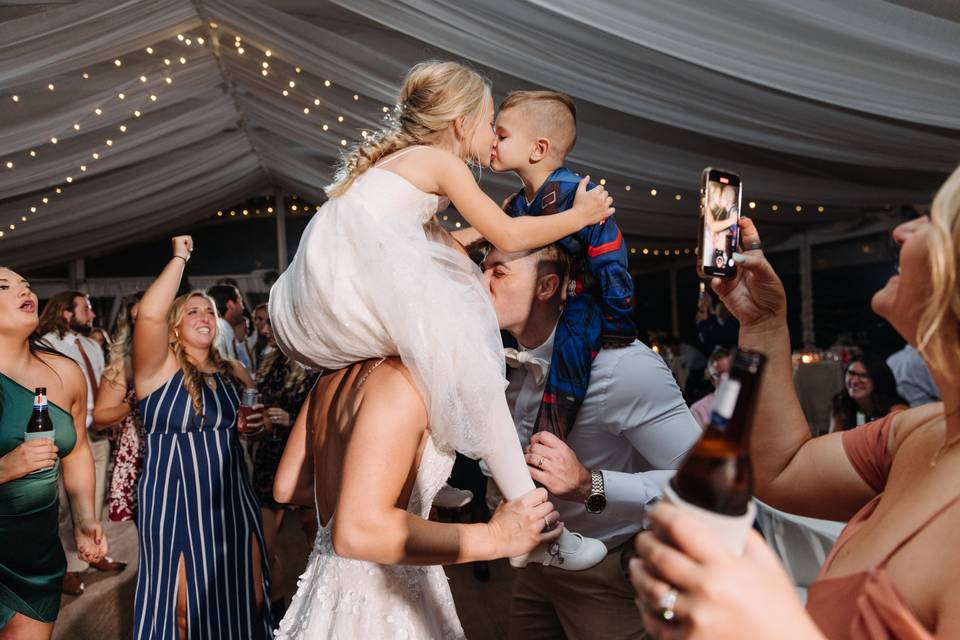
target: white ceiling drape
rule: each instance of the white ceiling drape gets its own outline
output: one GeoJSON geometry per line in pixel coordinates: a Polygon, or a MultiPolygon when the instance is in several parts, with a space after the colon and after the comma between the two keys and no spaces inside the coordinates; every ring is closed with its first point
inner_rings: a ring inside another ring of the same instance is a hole
{"type": "MultiPolygon", "coordinates": [[[[0,6],[0,232],[0,263],[23,267],[55,263],[157,235],[278,187],[318,201],[342,146],[381,123],[383,106],[392,106],[403,72],[425,58],[465,59],[489,76],[499,98],[511,89],[545,87],[569,92],[578,102],[579,140],[569,160],[575,168],[605,178],[617,202],[619,224],[633,237],[652,242],[692,245],[699,170],[710,164],[738,171],[769,238],[786,238],[796,229],[840,222],[848,226],[885,208],[928,201],[939,182],[960,161],[960,17],[943,8],[934,16],[921,1],[843,0],[644,1],[490,0],[466,3],[449,0],[87,0],[80,2],[19,2],[0,6]]],[[[496,198],[517,186],[515,178],[484,172],[483,183],[496,198]]]]}

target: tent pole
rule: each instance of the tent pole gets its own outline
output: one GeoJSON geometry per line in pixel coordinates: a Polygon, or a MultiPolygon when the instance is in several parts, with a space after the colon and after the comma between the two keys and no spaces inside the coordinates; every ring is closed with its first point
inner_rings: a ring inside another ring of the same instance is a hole
{"type": "Polygon", "coordinates": [[[811,348],[815,346],[814,316],[813,307],[812,263],[810,238],[805,230],[801,235],[800,250],[801,284],[801,309],[802,343],[805,348],[811,348]]]}
{"type": "Polygon", "coordinates": [[[85,258],[77,258],[70,262],[68,266],[70,286],[74,290],[83,290],[86,281],[85,272],[85,258]]]}
{"type": "Polygon", "coordinates": [[[275,202],[274,206],[276,213],[277,261],[278,269],[278,273],[285,271],[288,265],[287,254],[287,244],[285,218],[286,214],[284,200],[282,190],[278,188],[275,192],[275,202]]]}
{"type": "Polygon", "coordinates": [[[676,267],[670,267],[669,272],[670,300],[671,317],[672,335],[679,338],[679,311],[678,300],[677,277],[677,271],[676,267]]]}

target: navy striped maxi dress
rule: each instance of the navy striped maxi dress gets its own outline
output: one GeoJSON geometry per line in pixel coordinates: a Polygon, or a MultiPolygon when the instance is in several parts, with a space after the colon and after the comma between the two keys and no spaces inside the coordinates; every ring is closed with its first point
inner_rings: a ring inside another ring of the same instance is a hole
{"type": "Polygon", "coordinates": [[[236,387],[216,374],[216,391],[203,384],[203,417],[196,415],[183,381],[183,371],[178,371],[170,380],[139,402],[146,436],[142,475],[138,486],[140,551],[134,614],[134,637],[138,640],[177,640],[176,614],[179,560],[182,554],[186,571],[188,639],[212,640],[272,638],[268,570],[259,505],[248,479],[241,447],[235,427],[239,398],[236,387]],[[251,540],[259,545],[265,614],[260,619],[256,611],[251,540]]]}

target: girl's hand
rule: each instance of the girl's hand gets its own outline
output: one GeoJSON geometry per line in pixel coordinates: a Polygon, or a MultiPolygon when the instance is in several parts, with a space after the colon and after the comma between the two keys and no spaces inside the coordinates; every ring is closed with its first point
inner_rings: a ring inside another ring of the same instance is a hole
{"type": "Polygon", "coordinates": [[[529,492],[517,500],[501,502],[488,523],[489,528],[493,536],[494,547],[497,558],[519,556],[530,552],[540,544],[558,539],[562,532],[562,526],[557,526],[560,515],[549,501],[547,491],[541,487],[529,492]]]}
{"type": "Polygon", "coordinates": [[[188,262],[194,248],[192,236],[187,235],[177,236],[172,238],[171,243],[172,241],[173,256],[181,258],[188,262]]]}
{"type": "Polygon", "coordinates": [[[74,534],[79,556],[84,562],[95,563],[103,559],[109,550],[106,537],[103,533],[101,524],[92,518],[83,520],[74,526],[74,534]]]}
{"type": "Polygon", "coordinates": [[[731,314],[735,316],[743,328],[750,328],[760,326],[772,321],[778,323],[786,323],[786,298],[782,283],[770,264],[765,258],[761,249],[750,249],[751,246],[760,246],[760,239],[757,229],[751,219],[742,216],[739,221],[741,242],[744,249],[743,253],[734,254],[734,259],[738,264],[737,275],[731,280],[714,278],[711,284],[731,314]]]}
{"type": "Polygon", "coordinates": [[[587,187],[590,178],[589,174],[580,180],[572,209],[576,211],[582,223],[580,228],[600,223],[613,214],[616,210],[612,207],[613,199],[609,195],[604,187],[598,185],[588,191],[587,187]]]}
{"type": "Polygon", "coordinates": [[[53,440],[45,438],[40,438],[24,442],[0,458],[0,481],[7,482],[23,477],[35,471],[52,467],[56,462],[58,455],[58,449],[53,440]]]}
{"type": "Polygon", "coordinates": [[[728,551],[718,537],[696,517],[666,503],[660,503],[649,514],[654,529],[638,536],[635,544],[639,557],[630,560],[630,580],[637,592],[637,604],[643,617],[644,626],[656,638],[689,638],[695,640],[730,640],[742,638],[746,628],[756,638],[795,638],[824,639],[813,622],[806,614],[789,580],[772,551],[755,531],[750,532],[743,556],[737,556],[728,551]],[[672,612],[665,616],[665,608],[672,612]]]}

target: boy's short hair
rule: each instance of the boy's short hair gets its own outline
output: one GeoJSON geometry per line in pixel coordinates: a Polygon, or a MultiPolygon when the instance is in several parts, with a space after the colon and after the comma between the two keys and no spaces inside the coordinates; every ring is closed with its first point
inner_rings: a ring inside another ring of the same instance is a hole
{"type": "Polygon", "coordinates": [[[566,157],[574,147],[577,135],[576,124],[576,107],[570,95],[553,91],[538,90],[534,91],[512,91],[499,106],[500,112],[513,108],[522,108],[527,121],[535,136],[547,138],[551,141],[553,147],[562,159],[566,157]]]}

